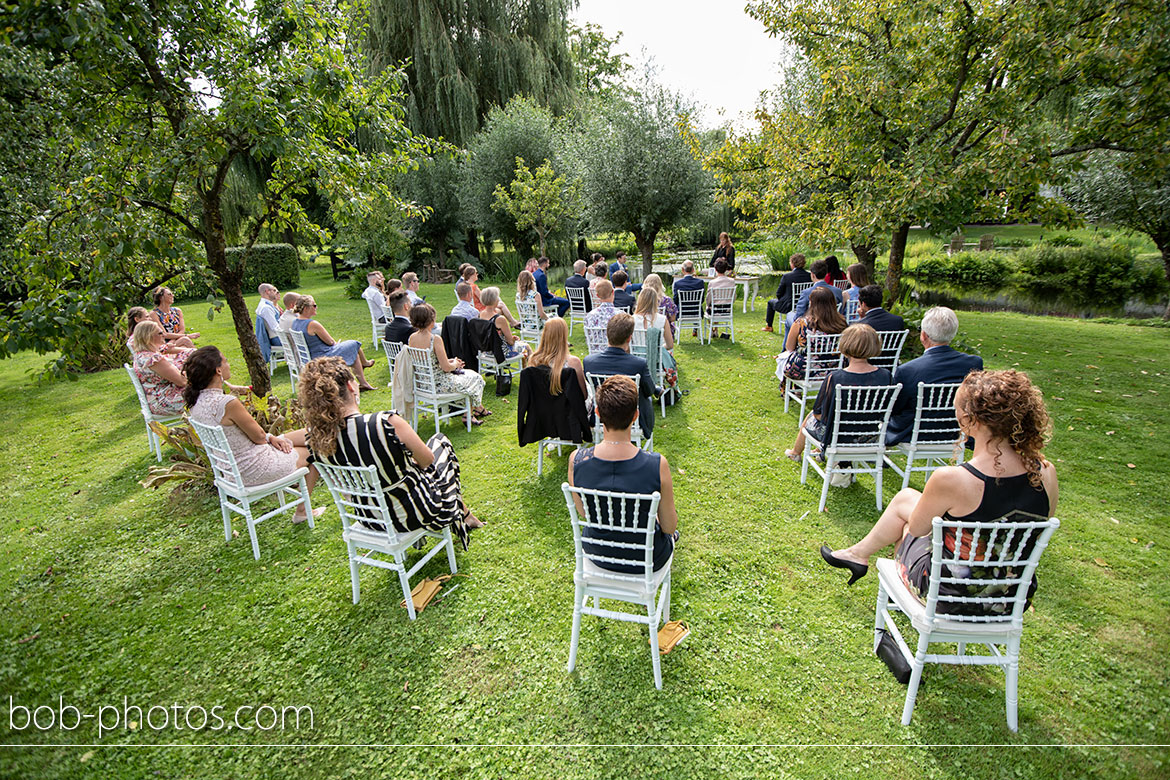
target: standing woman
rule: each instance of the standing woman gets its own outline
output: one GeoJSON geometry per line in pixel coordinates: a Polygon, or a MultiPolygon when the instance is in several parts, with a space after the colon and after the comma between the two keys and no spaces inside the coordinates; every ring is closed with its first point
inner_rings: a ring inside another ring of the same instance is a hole
{"type": "Polygon", "coordinates": [[[735,247],[731,242],[728,232],[721,232],[719,236],[719,242],[710,262],[710,267],[714,267],[717,260],[721,259],[725,259],[729,271],[734,270],[735,260],[735,247]]]}
{"type": "Polygon", "coordinates": [[[440,432],[424,443],[408,423],[392,411],[362,414],[358,407],[359,387],[343,360],[334,357],[311,361],[302,371],[297,395],[307,420],[307,443],[311,461],[341,466],[375,466],[395,530],[402,533],[423,529],[437,532],[451,527],[464,549],[468,546],[470,529],[483,526],[462,500],[459,463],[450,441],[440,432]]]}
{"type": "Polygon", "coordinates": [[[173,291],[166,287],[157,287],[153,293],[153,299],[155,307],[151,314],[156,322],[161,326],[164,332],[164,339],[168,341],[177,340],[187,337],[189,342],[201,336],[196,332],[187,334],[185,330],[185,323],[181,309],[173,306],[174,298],[173,291]]]}
{"type": "Polygon", "coordinates": [[[373,365],[373,361],[365,358],[360,342],[353,340],[336,342],[321,323],[313,319],[318,310],[313,296],[306,295],[299,298],[295,307],[297,318],[292,325],[292,330],[304,333],[305,341],[313,360],[323,357],[340,357],[353,368],[359,382],[359,389],[365,391],[377,389],[368,383],[364,375],[364,369],[373,365]]]}

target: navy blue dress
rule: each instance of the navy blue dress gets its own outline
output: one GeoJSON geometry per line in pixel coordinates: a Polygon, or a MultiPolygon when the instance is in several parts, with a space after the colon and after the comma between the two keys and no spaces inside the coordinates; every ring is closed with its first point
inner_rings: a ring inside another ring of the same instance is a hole
{"type": "MultiPolygon", "coordinates": [[[[648,494],[660,490],[660,455],[639,450],[632,459],[617,461],[604,460],[594,456],[594,447],[578,451],[574,456],[573,471],[573,483],[575,487],[614,492],[648,494]]],[[[656,527],[654,538],[653,568],[655,572],[665,565],[672,555],[675,537],[656,527]]],[[[630,531],[602,531],[586,527],[583,532],[585,540],[592,538],[639,544],[644,537],[641,533],[630,531]]],[[[637,550],[595,545],[583,540],[584,553],[616,558],[626,558],[641,563],[642,558],[637,550]]],[[[625,565],[593,560],[597,566],[621,573],[643,574],[642,565],[625,565]]],[[[657,524],[657,519],[648,518],[648,506],[643,503],[636,525],[644,529],[651,520],[657,524]]],[[[591,516],[600,520],[608,519],[608,508],[604,502],[595,509],[591,505],[591,516]]]]}

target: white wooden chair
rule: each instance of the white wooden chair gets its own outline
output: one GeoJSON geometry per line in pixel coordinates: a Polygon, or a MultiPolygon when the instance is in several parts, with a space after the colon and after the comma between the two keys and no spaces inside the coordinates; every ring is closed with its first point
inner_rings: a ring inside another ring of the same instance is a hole
{"type": "Polygon", "coordinates": [[[689,330],[698,332],[700,343],[704,343],[704,318],[703,305],[705,289],[697,289],[693,290],[677,290],[677,304],[679,312],[677,320],[679,338],[680,342],[685,332],[689,330]]]}
{"type": "Polygon", "coordinates": [[[379,322],[378,313],[375,312],[373,304],[367,299],[367,303],[370,315],[372,331],[372,341],[375,351],[380,348],[382,341],[382,334],[386,326],[386,322],[379,322]]]}
{"type": "Polygon", "coordinates": [[[878,331],[877,334],[881,340],[882,352],[877,356],[870,359],[870,364],[888,369],[892,375],[896,375],[901,353],[909,330],[900,331],[878,331]]]}
{"type": "Polygon", "coordinates": [[[807,282],[797,283],[793,282],[791,290],[791,301],[792,305],[790,311],[794,310],[799,299],[803,291],[811,287],[816,283],[812,282],[807,282]]]}
{"type": "Polygon", "coordinates": [[[737,287],[730,286],[722,288],[715,288],[708,291],[708,304],[710,308],[706,315],[706,337],[709,344],[712,339],[711,333],[715,328],[726,328],[730,333],[732,343],[735,342],[733,307],[737,292],[737,287]]]}
{"type": "Polygon", "coordinates": [[[231,512],[244,516],[251,543],[254,558],[259,561],[260,551],[255,526],[273,516],[303,506],[309,527],[314,528],[313,512],[305,479],[309,469],[302,467],[279,479],[258,486],[245,486],[233,454],[221,426],[204,424],[194,420],[189,421],[201,441],[213,469],[214,483],[218,490],[226,540],[231,541],[231,512]],[[252,503],[274,495],[278,498],[280,506],[257,517],[253,514],[252,503]]]}
{"type": "Polygon", "coordinates": [[[845,316],[847,325],[853,324],[859,321],[861,317],[859,310],[860,300],[855,298],[845,300],[845,316]]]}
{"type": "Polygon", "coordinates": [[[277,333],[282,345],[282,352],[289,370],[290,383],[293,394],[296,393],[300,370],[302,366],[297,351],[296,346],[292,340],[291,331],[287,330],[278,330],[277,333]]]}
{"type": "Polygon", "coordinates": [[[834,286],[841,290],[849,289],[851,283],[847,280],[834,280],[833,283],[834,286]]]}
{"type": "Polygon", "coordinates": [[[784,398],[784,413],[788,412],[791,400],[800,403],[800,423],[803,424],[807,402],[816,395],[827,374],[843,366],[843,358],[839,351],[840,334],[809,334],[806,345],[807,349],[805,378],[801,380],[792,379],[781,373],[782,366],[778,366],[777,370],[784,398]]]}
{"type": "Polygon", "coordinates": [[[360,597],[359,566],[366,565],[393,571],[397,573],[410,620],[417,618],[411,594],[410,579],[438,553],[446,549],[449,570],[453,574],[457,572],[453,539],[449,527],[437,532],[421,529],[400,534],[395,530],[392,520],[400,506],[391,507],[387,492],[381,488],[375,466],[339,466],[318,462],[316,466],[323,481],[330,491],[342,521],[343,539],[346,545],[351,577],[353,603],[358,604],[360,597]],[[427,538],[437,540],[413,566],[408,569],[406,559],[409,550],[427,538]],[[369,527],[366,523],[382,524],[382,531],[369,527]]]}
{"type": "Polygon", "coordinates": [[[532,345],[534,349],[538,346],[543,327],[543,323],[539,316],[536,302],[517,298],[515,302],[517,309],[517,314],[520,324],[520,335],[521,339],[532,345]]]}
{"type": "Polygon", "coordinates": [[[910,440],[897,443],[892,451],[905,456],[906,460],[904,470],[890,457],[891,451],[888,447],[884,462],[903,478],[902,488],[908,487],[912,472],[930,473],[954,459],[956,463],[963,463],[965,454],[954,406],[954,399],[960,383],[925,383],[918,386],[916,411],[910,440]],[[920,465],[914,466],[915,459],[921,461],[920,465]]]}
{"type": "Polygon", "coordinates": [[[304,331],[289,330],[288,333],[293,343],[299,366],[302,369],[313,359],[306,342],[304,331]]]}
{"type": "MultiPolygon", "coordinates": [[[[618,374],[599,374],[586,372],[586,384],[588,393],[587,404],[589,408],[593,407],[596,388],[602,384],[605,380],[618,374]]],[[[631,429],[631,439],[632,443],[648,452],[653,452],[653,433],[649,438],[645,438],[639,421],[635,421],[631,429]]],[[[595,445],[602,441],[604,428],[599,416],[595,414],[593,434],[595,445]]],[[[640,387],[640,376],[622,375],[627,377],[640,387]]]]}
{"type": "MultiPolygon", "coordinates": [[[[640,319],[636,319],[630,347],[631,354],[648,360],[647,332],[640,319]]],[[[658,370],[654,380],[659,387],[666,388],[666,384],[664,364],[661,355],[666,352],[665,344],[660,341],[659,348],[660,355],[658,362],[658,370]]],[[[661,415],[664,419],[666,415],[666,402],[668,392],[674,392],[668,389],[660,398],[661,415]]]]}
{"type": "Polygon", "coordinates": [[[569,335],[572,336],[574,322],[579,322],[584,326],[585,318],[588,312],[586,301],[587,288],[579,287],[567,287],[565,291],[570,304],[569,313],[569,335]]]}
{"type": "Polygon", "coordinates": [[[417,430],[420,411],[433,413],[436,433],[441,432],[441,420],[464,416],[467,430],[471,431],[472,409],[471,396],[464,393],[441,393],[437,386],[436,368],[431,360],[432,350],[406,347],[405,352],[411,361],[413,372],[414,409],[412,427],[417,430]]]}
{"type": "Polygon", "coordinates": [[[383,339],[381,343],[383,351],[386,355],[389,369],[390,384],[392,387],[396,363],[398,357],[405,346],[400,342],[394,342],[383,339]]]}
{"type": "Polygon", "coordinates": [[[588,354],[592,355],[605,351],[609,346],[606,326],[592,327],[585,326],[585,331],[588,354]]]}
{"type": "Polygon", "coordinates": [[[805,445],[802,456],[801,484],[806,484],[809,466],[821,476],[823,481],[819,506],[819,512],[825,510],[831,477],[835,474],[871,474],[875,480],[875,497],[878,510],[883,508],[882,480],[885,448],[884,439],[889,417],[901,385],[879,386],[874,387],[837,385],[833,388],[835,395],[834,415],[831,435],[828,442],[817,441],[805,428],[805,445]],[[822,467],[813,456],[813,447],[821,450],[826,464],[822,467]]]}
{"type": "Polygon", "coordinates": [[[140,405],[140,411],[144,419],[148,440],[148,445],[151,453],[155,455],[158,461],[162,462],[161,440],[151,427],[152,422],[167,424],[181,420],[183,415],[161,415],[153,413],[149,408],[145,392],[137,376],[130,365],[124,363],[123,366],[130,378],[140,405]]]}
{"type": "Polygon", "coordinates": [[[657,633],[660,625],[670,617],[671,558],[657,571],[653,571],[654,539],[660,494],[630,494],[575,488],[563,482],[562,487],[572,524],[575,552],[573,623],[568,668],[571,673],[576,665],[582,615],[587,615],[648,625],[655,687],[660,690],[662,686],[660,656],[657,633]],[[623,602],[644,607],[645,614],[602,608],[602,600],[623,602]],[[597,565],[596,560],[627,565],[638,569],[637,573],[615,572],[597,565]],[[634,559],[623,556],[622,552],[638,554],[634,559]],[[586,542],[592,549],[587,554],[584,548],[586,542]],[[581,501],[581,511],[577,506],[575,497],[581,501]]]}
{"type": "Polygon", "coordinates": [[[1018,676],[1023,614],[1026,608],[1028,591],[1040,558],[1060,522],[1057,518],[1046,519],[1018,514],[997,522],[959,522],[933,518],[930,587],[925,604],[903,584],[894,559],[878,559],[879,588],[875,616],[875,650],[884,630],[889,631],[912,670],[902,714],[902,725],[909,725],[925,663],[1002,666],[1005,671],[1006,720],[1010,731],[1018,731],[1018,676]],[[892,611],[903,611],[918,634],[917,649],[913,654],[890,615],[892,611]],[[957,643],[956,654],[928,654],[928,646],[934,643],[957,643]],[[961,592],[965,587],[980,595],[958,596],[939,594],[943,581],[961,592]],[[952,614],[938,610],[952,604],[964,605],[967,611],[981,611],[989,614],[952,614]],[[971,643],[986,645],[989,654],[969,655],[965,647],[971,643]],[[944,535],[963,542],[953,544],[950,551],[944,543],[944,535]]]}

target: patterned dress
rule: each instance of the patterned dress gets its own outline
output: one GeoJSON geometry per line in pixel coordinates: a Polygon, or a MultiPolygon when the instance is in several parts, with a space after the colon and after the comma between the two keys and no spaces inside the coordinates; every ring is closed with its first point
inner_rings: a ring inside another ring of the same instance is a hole
{"type": "MultiPolygon", "coordinates": [[[[152,413],[160,415],[180,415],[185,407],[181,388],[153,371],[152,367],[158,362],[168,360],[166,356],[154,351],[143,351],[134,353],[132,367],[145,393],[148,407],[152,413]]],[[[170,360],[175,367],[180,371],[191,351],[184,351],[170,360]]]]}
{"type": "MultiPolygon", "coordinates": [[[[328,457],[310,456],[310,460],[341,466],[376,466],[380,483],[390,510],[394,529],[400,533],[423,529],[438,531],[450,526],[463,548],[467,550],[469,539],[462,508],[459,464],[452,444],[443,434],[436,434],[426,442],[436,458],[430,467],[421,468],[397,436],[392,421],[395,412],[378,412],[371,414],[357,414],[347,417],[339,433],[336,450],[328,457]]],[[[380,523],[371,522],[366,525],[382,531],[380,523]]]]}
{"type": "Polygon", "coordinates": [[[161,309],[156,308],[154,312],[160,319],[163,329],[168,333],[182,333],[182,329],[180,326],[180,318],[181,310],[176,307],[172,307],[169,311],[164,313],[161,309]]]}
{"type": "Polygon", "coordinates": [[[672,332],[672,336],[677,337],[677,327],[678,309],[677,305],[671,297],[663,295],[659,303],[659,311],[665,315],[670,324],[672,332]]]}
{"type": "MultiPolygon", "coordinates": [[[[262,485],[288,475],[297,469],[297,452],[285,453],[266,443],[256,444],[236,425],[222,426],[225,437],[234,456],[242,479],[246,486],[262,485]]],[[[225,409],[231,398],[220,389],[207,388],[202,391],[196,403],[190,410],[189,415],[192,420],[208,425],[222,425],[225,409]]]]}
{"type": "Polygon", "coordinates": [[[432,333],[430,345],[430,359],[436,378],[436,387],[439,393],[460,393],[470,395],[477,406],[481,406],[483,393],[486,383],[481,375],[465,368],[459,373],[448,373],[443,371],[438,362],[434,349],[434,337],[432,333]]]}

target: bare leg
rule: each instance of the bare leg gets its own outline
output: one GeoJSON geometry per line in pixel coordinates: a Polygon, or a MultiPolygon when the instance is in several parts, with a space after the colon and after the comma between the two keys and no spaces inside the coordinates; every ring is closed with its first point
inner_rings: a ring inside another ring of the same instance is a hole
{"type": "MultiPolygon", "coordinates": [[[[308,467],[309,470],[306,476],[306,487],[311,494],[319,477],[317,469],[308,463],[309,452],[307,447],[299,446],[294,446],[293,450],[297,455],[297,468],[308,467]]],[[[294,516],[298,518],[305,518],[306,514],[303,507],[298,507],[294,516]]],[[[324,512],[324,507],[320,507],[314,510],[314,517],[318,516],[324,512]]]]}
{"type": "Polygon", "coordinates": [[[912,512],[921,496],[920,491],[912,488],[905,488],[895,495],[871,530],[861,541],[850,547],[833,552],[836,557],[860,563],[868,563],[869,558],[884,548],[900,541],[904,535],[912,512]]]}
{"type": "Polygon", "coordinates": [[[367,381],[364,374],[363,357],[359,350],[359,356],[357,362],[356,360],[352,367],[356,378],[358,380],[359,388],[364,390],[375,389],[367,381]]]}
{"type": "Polygon", "coordinates": [[[373,361],[367,360],[364,354],[364,350],[361,346],[359,348],[357,364],[363,367],[369,367],[373,365],[373,361]]]}
{"type": "Polygon", "coordinates": [[[805,426],[813,423],[814,418],[811,412],[802,423],[799,428],[798,435],[791,450],[785,453],[791,452],[798,458],[802,456],[806,441],[805,426]]]}
{"type": "Polygon", "coordinates": [[[501,300],[499,304],[499,309],[511,326],[515,326],[519,324],[519,321],[514,318],[505,302],[501,300]]]}

